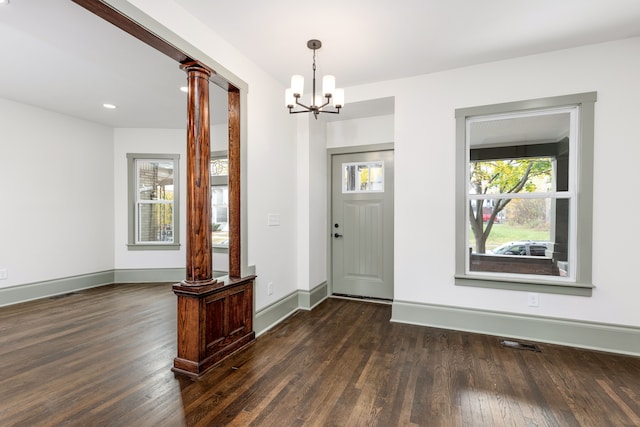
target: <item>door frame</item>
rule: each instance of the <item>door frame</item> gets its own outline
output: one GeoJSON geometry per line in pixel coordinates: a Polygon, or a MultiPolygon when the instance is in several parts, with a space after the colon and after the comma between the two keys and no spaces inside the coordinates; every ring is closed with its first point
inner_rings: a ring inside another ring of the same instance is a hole
{"type": "MultiPolygon", "coordinates": [[[[394,142],[374,144],[329,148],[327,150],[327,226],[326,234],[327,262],[327,269],[326,273],[327,281],[327,297],[333,296],[333,285],[332,281],[333,263],[332,250],[333,252],[332,239],[333,234],[332,227],[332,203],[333,199],[332,188],[332,163],[334,155],[363,153],[381,151],[395,151],[394,142]]],[[[394,180],[394,196],[395,194],[395,178],[394,180]]],[[[395,214],[393,228],[395,229],[395,214]]],[[[395,196],[394,198],[394,211],[395,209],[395,196]]],[[[394,155],[394,167],[395,165],[395,153],[394,155]]]]}

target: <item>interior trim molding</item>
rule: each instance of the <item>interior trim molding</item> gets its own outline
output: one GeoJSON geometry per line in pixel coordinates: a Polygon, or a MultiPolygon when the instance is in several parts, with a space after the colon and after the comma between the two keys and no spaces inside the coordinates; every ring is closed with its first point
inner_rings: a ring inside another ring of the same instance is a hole
{"type": "Polygon", "coordinates": [[[314,308],[328,297],[328,286],[326,280],[309,291],[305,290],[298,290],[298,305],[300,309],[307,310],[311,310],[314,308]]]}
{"type": "Polygon", "coordinates": [[[79,275],[13,286],[4,288],[0,288],[0,306],[6,306],[29,301],[53,296],[114,283],[115,274],[113,270],[99,272],[79,275]]]}
{"type": "Polygon", "coordinates": [[[255,333],[257,337],[266,332],[270,329],[275,326],[294,313],[299,309],[299,291],[297,290],[271,304],[255,312],[253,323],[255,333]]]}
{"type": "Polygon", "coordinates": [[[172,282],[177,283],[185,280],[186,274],[186,268],[151,268],[149,269],[118,269],[114,270],[114,283],[134,283],[157,282],[172,282]]]}
{"type": "Polygon", "coordinates": [[[620,325],[538,316],[465,308],[401,301],[393,301],[391,322],[403,323],[492,335],[507,338],[514,338],[628,355],[640,356],[640,328],[620,325]]]}
{"type": "Polygon", "coordinates": [[[257,336],[261,335],[287,318],[299,310],[311,310],[314,308],[328,297],[328,286],[326,280],[310,290],[297,290],[261,309],[255,313],[253,325],[257,336]]]}

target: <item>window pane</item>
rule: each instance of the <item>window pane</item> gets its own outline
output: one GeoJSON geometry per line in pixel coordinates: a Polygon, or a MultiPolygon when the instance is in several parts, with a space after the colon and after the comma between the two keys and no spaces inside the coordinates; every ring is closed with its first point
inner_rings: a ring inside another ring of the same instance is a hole
{"type": "Polygon", "coordinates": [[[356,191],[356,165],[343,165],[343,192],[352,192],[356,191]]]}
{"type": "Polygon", "coordinates": [[[383,161],[377,162],[351,163],[346,163],[342,165],[343,175],[343,193],[348,193],[353,192],[357,193],[368,192],[380,192],[384,191],[384,174],[383,161]]]}
{"type": "Polygon", "coordinates": [[[520,199],[507,200],[497,199],[481,199],[471,201],[469,239],[470,255],[469,270],[474,271],[517,274],[528,274],[562,276],[568,275],[568,260],[569,200],[548,198],[532,199],[520,199]]]}
{"type": "Polygon", "coordinates": [[[145,203],[138,205],[138,242],[173,242],[173,208],[171,203],[145,203]]]}
{"type": "Polygon", "coordinates": [[[228,186],[212,186],[211,189],[212,211],[212,244],[217,245],[228,245],[229,236],[228,227],[228,186]]]}
{"type": "Polygon", "coordinates": [[[136,160],[138,179],[138,200],[173,200],[174,196],[173,177],[173,161],[147,160],[136,160]]]}
{"type": "Polygon", "coordinates": [[[211,159],[211,176],[228,176],[228,159],[226,158],[211,159]]]}
{"type": "Polygon", "coordinates": [[[470,162],[470,177],[469,194],[497,194],[527,192],[534,192],[538,193],[554,191],[555,185],[553,181],[554,176],[553,159],[548,158],[536,158],[482,161],[470,162]]]}
{"type": "Polygon", "coordinates": [[[382,164],[374,164],[376,165],[371,165],[370,170],[370,187],[372,191],[384,191],[383,171],[382,164]]]}

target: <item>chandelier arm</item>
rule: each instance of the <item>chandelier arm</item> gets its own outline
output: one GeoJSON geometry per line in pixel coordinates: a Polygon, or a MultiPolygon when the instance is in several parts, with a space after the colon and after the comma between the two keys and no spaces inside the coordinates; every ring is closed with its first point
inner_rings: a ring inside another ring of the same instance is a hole
{"type": "Polygon", "coordinates": [[[308,110],[309,111],[313,110],[312,109],[311,107],[303,104],[299,102],[299,97],[296,97],[296,105],[300,106],[308,110]]]}
{"type": "Polygon", "coordinates": [[[320,109],[321,109],[326,106],[330,104],[330,97],[325,97],[327,98],[327,102],[326,102],[317,108],[320,109]]]}

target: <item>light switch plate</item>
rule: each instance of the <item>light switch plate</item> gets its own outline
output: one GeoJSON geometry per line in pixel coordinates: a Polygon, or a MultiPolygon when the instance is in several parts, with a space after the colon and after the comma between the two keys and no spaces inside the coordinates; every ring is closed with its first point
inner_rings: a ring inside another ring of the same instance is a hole
{"type": "Polygon", "coordinates": [[[280,224],[280,214],[268,214],[267,223],[268,226],[279,226],[280,224]]]}

